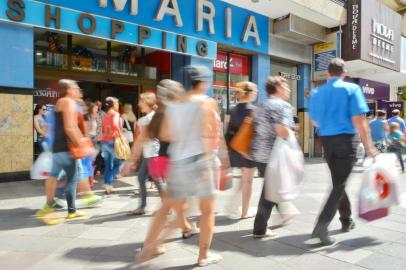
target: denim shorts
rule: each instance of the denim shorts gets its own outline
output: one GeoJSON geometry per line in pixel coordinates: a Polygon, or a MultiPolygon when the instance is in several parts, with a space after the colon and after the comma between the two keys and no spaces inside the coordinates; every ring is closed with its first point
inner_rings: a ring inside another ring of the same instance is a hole
{"type": "Polygon", "coordinates": [[[61,152],[57,153],[53,153],[52,156],[52,167],[50,175],[51,177],[55,177],[59,179],[61,179],[61,172],[63,171],[68,175],[72,177],[76,177],[77,165],[77,161],[72,159],[69,152],[61,152]]]}

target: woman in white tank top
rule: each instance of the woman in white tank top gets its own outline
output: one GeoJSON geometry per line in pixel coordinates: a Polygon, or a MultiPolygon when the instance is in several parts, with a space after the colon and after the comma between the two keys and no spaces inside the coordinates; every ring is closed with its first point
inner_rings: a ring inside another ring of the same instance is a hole
{"type": "MultiPolygon", "coordinates": [[[[218,133],[216,133],[217,125],[215,114],[217,107],[216,101],[206,95],[213,74],[205,67],[189,67],[187,71],[192,81],[192,90],[185,94],[179,102],[168,105],[162,128],[161,140],[170,142],[169,154],[171,160],[167,185],[170,205],[174,208],[176,213],[185,211],[187,200],[194,198],[199,200],[200,214],[200,249],[197,264],[201,266],[218,263],[222,260],[221,256],[208,253],[213,235],[215,220],[215,204],[216,182],[215,175],[219,175],[215,171],[214,161],[215,155],[213,150],[212,143],[218,133]]],[[[164,240],[162,235],[160,240],[144,241],[144,249],[139,256],[140,261],[144,261],[152,257],[154,252],[159,251],[158,245],[164,240]]],[[[170,228],[181,227],[184,220],[182,215],[177,215],[177,219],[170,228]]]]}

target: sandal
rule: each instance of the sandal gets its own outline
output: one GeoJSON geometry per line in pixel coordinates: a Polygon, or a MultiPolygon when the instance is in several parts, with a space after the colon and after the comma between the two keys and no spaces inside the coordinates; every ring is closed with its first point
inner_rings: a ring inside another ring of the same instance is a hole
{"type": "Polygon", "coordinates": [[[204,267],[210,265],[219,263],[222,259],[223,260],[222,256],[214,254],[210,254],[208,257],[208,258],[198,261],[197,265],[200,267],[204,267]]]}
{"type": "Polygon", "coordinates": [[[200,232],[195,223],[192,223],[191,225],[191,229],[187,231],[183,232],[182,233],[182,239],[188,239],[192,237],[194,235],[198,234],[200,232]]]}
{"type": "Polygon", "coordinates": [[[136,250],[135,261],[137,264],[141,264],[145,262],[155,258],[166,253],[166,249],[164,247],[160,246],[159,246],[154,250],[153,250],[145,248],[140,248],[136,250]]]}
{"type": "Polygon", "coordinates": [[[130,210],[127,214],[127,216],[141,216],[146,214],[145,210],[142,208],[138,208],[138,209],[131,211],[130,210]]]}
{"type": "Polygon", "coordinates": [[[250,214],[247,214],[247,216],[243,217],[241,215],[240,220],[245,220],[250,219],[255,217],[256,215],[252,213],[248,213],[250,214]]]}

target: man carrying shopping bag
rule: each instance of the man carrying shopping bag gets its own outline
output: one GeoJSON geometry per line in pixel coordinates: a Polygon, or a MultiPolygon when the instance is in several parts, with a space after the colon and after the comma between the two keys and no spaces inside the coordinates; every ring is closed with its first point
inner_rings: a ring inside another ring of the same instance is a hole
{"type": "Polygon", "coordinates": [[[340,220],[342,224],[342,231],[347,232],[356,227],[351,217],[351,205],[345,190],[346,183],[354,165],[355,161],[355,150],[353,146],[354,133],[358,132],[368,154],[375,157],[379,152],[373,145],[370,137],[368,125],[365,116],[369,109],[361,89],[358,85],[342,81],[345,77],[345,64],[343,60],[338,58],[331,59],[328,69],[328,75],[329,79],[327,83],[313,90],[311,96],[309,111],[312,122],[317,128],[317,132],[321,139],[327,163],[331,172],[333,187],[326,203],[318,219],[312,234],[312,238],[319,238],[323,245],[331,245],[336,241],[328,235],[328,228],[338,209],[340,216],[340,220]]]}

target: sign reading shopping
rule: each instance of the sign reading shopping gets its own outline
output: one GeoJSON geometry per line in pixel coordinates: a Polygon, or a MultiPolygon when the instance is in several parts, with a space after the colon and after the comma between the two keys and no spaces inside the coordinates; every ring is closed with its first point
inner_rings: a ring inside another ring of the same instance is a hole
{"type": "Polygon", "coordinates": [[[268,43],[269,23],[266,17],[238,7],[216,0],[150,0],[146,1],[128,0],[96,0],[92,1],[72,0],[67,1],[55,0],[2,0],[0,4],[0,20],[12,21],[38,27],[56,30],[71,33],[92,36],[109,40],[114,40],[124,43],[149,47],[214,59],[216,58],[217,43],[243,48],[268,54],[268,43]]]}

